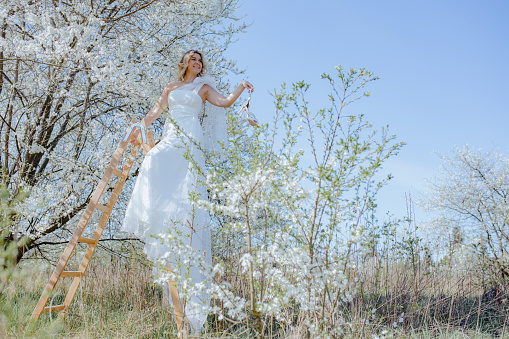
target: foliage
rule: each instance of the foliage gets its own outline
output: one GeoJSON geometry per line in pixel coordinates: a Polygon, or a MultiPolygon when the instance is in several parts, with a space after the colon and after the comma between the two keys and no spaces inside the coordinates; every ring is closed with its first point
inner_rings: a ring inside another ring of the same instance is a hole
{"type": "Polygon", "coordinates": [[[0,295],[1,295],[9,279],[14,272],[18,256],[18,249],[23,247],[23,244],[27,241],[26,237],[12,238],[11,227],[12,221],[12,217],[18,214],[16,206],[29,195],[25,192],[21,191],[16,196],[12,198],[8,189],[2,184],[0,184],[0,231],[1,235],[0,240],[0,295]],[[9,238],[9,242],[5,240],[9,238]]]}
{"type": "Polygon", "coordinates": [[[42,256],[50,244],[66,240],[68,235],[65,226],[85,208],[96,185],[111,156],[111,148],[121,136],[128,121],[141,116],[153,105],[153,98],[157,98],[171,77],[170,65],[176,65],[183,51],[191,48],[201,48],[207,56],[212,74],[237,72],[234,63],[224,58],[222,54],[236,34],[246,27],[234,15],[238,0],[204,1],[132,0],[51,1],[4,0],[0,6],[0,162],[1,181],[14,195],[22,190],[34,192],[23,202],[24,218],[12,218],[14,228],[3,237],[4,244],[14,237],[28,236],[24,250],[18,251],[19,255],[35,247],[42,256]]]}
{"type": "MultiPolygon", "coordinates": [[[[379,133],[366,121],[363,115],[345,114],[345,107],[369,93],[361,92],[367,83],[377,79],[372,73],[363,69],[345,71],[338,66],[336,76],[322,75],[331,84],[333,92],[329,97],[331,107],[311,113],[305,94],[311,85],[301,82],[294,84],[288,93],[284,84],[280,91],[274,93],[276,112],[273,125],[265,124],[248,136],[233,123],[227,163],[223,163],[212,157],[206,179],[210,200],[198,202],[217,217],[215,249],[217,264],[208,271],[213,282],[208,290],[216,300],[210,311],[218,314],[219,319],[229,319],[234,323],[248,323],[253,334],[261,338],[273,321],[287,329],[304,328],[308,334],[321,337],[337,336],[348,330],[349,324],[341,309],[356,293],[355,267],[353,258],[361,255],[372,240],[370,233],[377,192],[391,177],[378,181],[375,177],[385,160],[398,152],[402,145],[383,128],[379,133]]],[[[184,263],[192,262],[203,267],[196,252],[185,255],[186,247],[172,242],[184,263]]],[[[193,288],[182,288],[185,299],[197,291],[207,289],[203,283],[193,288]]],[[[178,286],[191,286],[191,281],[172,275],[178,286]]],[[[172,233],[163,239],[175,242],[176,237],[172,233]]]]}

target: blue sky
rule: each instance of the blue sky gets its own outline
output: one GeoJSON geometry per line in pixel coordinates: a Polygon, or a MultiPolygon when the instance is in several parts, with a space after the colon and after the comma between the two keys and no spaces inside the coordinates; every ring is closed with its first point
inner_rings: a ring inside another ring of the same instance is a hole
{"type": "MultiPolygon", "coordinates": [[[[415,198],[426,189],[425,179],[433,176],[441,162],[435,152],[448,156],[453,148],[468,144],[473,147],[488,150],[494,149],[506,155],[509,148],[509,59],[509,1],[432,0],[424,1],[393,0],[323,1],[293,1],[241,0],[242,7],[239,12],[251,26],[227,52],[228,57],[238,60],[239,67],[247,69],[246,76],[255,86],[252,102],[253,111],[261,121],[271,121],[274,110],[270,93],[284,82],[289,83],[304,80],[312,85],[309,100],[316,108],[327,107],[328,84],[319,77],[325,72],[333,75],[336,64],[347,68],[368,68],[381,78],[368,86],[372,94],[351,109],[363,113],[377,128],[389,124],[390,131],[407,144],[399,155],[386,164],[384,171],[395,176],[379,197],[379,213],[391,212],[397,216],[404,216],[406,210],[404,196],[408,191],[415,198]]],[[[418,210],[417,218],[425,218],[418,210]]],[[[242,80],[232,77],[231,81],[242,80]]]]}

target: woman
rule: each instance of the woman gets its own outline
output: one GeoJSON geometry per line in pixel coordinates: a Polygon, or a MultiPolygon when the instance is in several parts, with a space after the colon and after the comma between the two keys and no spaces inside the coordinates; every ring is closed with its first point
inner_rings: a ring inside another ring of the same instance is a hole
{"type": "MultiPolygon", "coordinates": [[[[246,88],[252,92],[253,86],[245,80],[227,97],[220,94],[214,87],[212,78],[206,74],[206,66],[201,53],[195,50],[190,50],[184,54],[178,66],[178,81],[169,83],[154,106],[142,120],[147,127],[159,117],[165,108],[169,106],[169,116],[172,120],[167,119],[161,140],[146,156],[143,162],[130,200],[127,207],[122,231],[133,233],[145,242],[144,250],[149,260],[154,262],[163,257],[174,267],[179,258],[174,256],[171,248],[153,235],[167,234],[168,230],[177,231],[182,241],[186,242],[199,253],[204,253],[207,261],[211,264],[210,230],[208,225],[206,212],[196,208],[189,198],[197,192],[202,199],[207,197],[203,187],[199,187],[195,166],[204,166],[203,154],[196,145],[201,145],[205,148],[214,149],[218,144],[217,140],[226,137],[226,122],[224,114],[207,110],[205,117],[200,117],[203,104],[207,101],[216,107],[230,107],[246,88]],[[192,163],[186,159],[186,154],[192,158],[192,163]]],[[[199,304],[207,303],[208,295],[194,296],[184,312],[194,330],[201,330],[207,315],[197,311],[193,312],[193,305],[197,310],[199,304]]],[[[204,280],[197,266],[189,268],[189,272],[195,284],[204,280]]]]}

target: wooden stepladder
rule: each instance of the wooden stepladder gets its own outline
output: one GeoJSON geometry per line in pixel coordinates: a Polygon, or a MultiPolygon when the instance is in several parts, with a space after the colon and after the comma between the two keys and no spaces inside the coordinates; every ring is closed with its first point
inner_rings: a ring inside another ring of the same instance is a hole
{"type": "Polygon", "coordinates": [[[152,131],[146,132],[146,128],[140,123],[135,123],[132,121],[123,138],[118,145],[108,166],[102,178],[98,184],[83,215],[82,216],[72,236],[50,278],[32,314],[32,320],[37,320],[42,313],[59,312],[59,317],[64,317],[68,311],[80,284],[81,280],[85,273],[104,229],[125,182],[127,177],[141,147],[145,155],[154,145],[154,140],[152,131]],[[73,278],[72,282],[62,305],[50,306],[46,306],[49,298],[57,283],[61,277],[69,277],[73,278]],[[70,271],[65,269],[72,254],[78,243],[84,243],[89,245],[77,271],[70,271]],[[102,215],[92,238],[85,238],[82,235],[95,209],[102,211],[102,215]],[[119,178],[106,205],[98,203],[114,175],[119,178]],[[131,140],[135,141],[130,153],[123,165],[121,171],[117,168],[131,140]],[[141,134],[135,139],[133,133],[137,127],[141,130],[141,134]]]}

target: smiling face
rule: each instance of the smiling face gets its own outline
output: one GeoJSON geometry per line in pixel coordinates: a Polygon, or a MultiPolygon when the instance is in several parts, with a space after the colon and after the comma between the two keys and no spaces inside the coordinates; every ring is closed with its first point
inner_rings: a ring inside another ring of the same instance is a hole
{"type": "Polygon", "coordinates": [[[178,81],[183,81],[191,76],[193,78],[197,76],[203,76],[207,69],[205,59],[204,61],[203,56],[198,50],[189,50],[183,55],[178,65],[178,81]]]}
{"type": "Polygon", "coordinates": [[[188,64],[187,71],[186,73],[190,75],[198,75],[201,71],[203,66],[202,62],[202,58],[201,55],[195,52],[191,57],[189,60],[188,64]]]}

